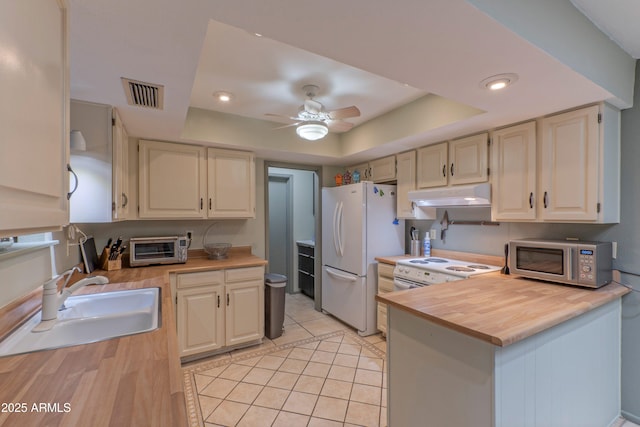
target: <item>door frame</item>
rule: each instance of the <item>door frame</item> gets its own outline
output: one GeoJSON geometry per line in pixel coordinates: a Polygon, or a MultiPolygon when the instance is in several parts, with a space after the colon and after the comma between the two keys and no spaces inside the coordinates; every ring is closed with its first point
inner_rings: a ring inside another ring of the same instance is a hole
{"type": "MultiPolygon", "coordinates": [[[[285,209],[287,218],[286,229],[286,241],[285,245],[286,255],[286,274],[289,279],[286,286],[286,293],[293,293],[293,239],[292,241],[293,233],[293,175],[277,173],[267,175],[267,194],[271,180],[284,183],[286,187],[287,200],[285,209]]],[[[266,217],[266,228],[269,229],[270,219],[268,199],[267,198],[266,217]]],[[[267,238],[266,252],[268,258],[268,254],[270,245],[270,240],[267,238]]],[[[268,266],[269,271],[270,273],[270,266],[268,266]]],[[[270,235],[267,232],[267,237],[270,235]]]]}
{"type": "Polygon", "coordinates": [[[269,205],[268,188],[269,167],[289,169],[302,170],[314,172],[314,184],[313,188],[314,192],[313,199],[314,203],[313,210],[315,218],[315,222],[314,226],[316,239],[315,246],[314,271],[319,273],[314,274],[314,310],[321,311],[322,304],[322,296],[321,281],[322,261],[321,256],[322,252],[321,231],[321,186],[323,181],[322,166],[318,165],[314,165],[291,163],[269,160],[264,159],[264,182],[267,183],[264,187],[265,219],[265,255],[268,260],[269,253],[269,226],[268,209],[269,205]]]}

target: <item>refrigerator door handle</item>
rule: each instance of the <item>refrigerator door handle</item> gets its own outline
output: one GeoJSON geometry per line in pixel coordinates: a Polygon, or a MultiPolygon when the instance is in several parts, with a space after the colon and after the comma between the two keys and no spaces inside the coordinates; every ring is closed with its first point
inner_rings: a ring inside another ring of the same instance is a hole
{"type": "Polygon", "coordinates": [[[354,276],[350,276],[342,274],[339,273],[331,269],[327,268],[326,269],[327,273],[331,276],[345,281],[352,282],[356,282],[358,277],[354,276]]]}
{"type": "Polygon", "coordinates": [[[338,241],[338,234],[337,236],[338,230],[338,215],[340,204],[341,203],[337,203],[334,209],[333,222],[333,243],[336,254],[340,254],[339,246],[338,241]]]}
{"type": "Polygon", "coordinates": [[[339,255],[344,257],[343,229],[343,213],[344,203],[340,201],[339,205],[338,222],[338,237],[339,255]]]}

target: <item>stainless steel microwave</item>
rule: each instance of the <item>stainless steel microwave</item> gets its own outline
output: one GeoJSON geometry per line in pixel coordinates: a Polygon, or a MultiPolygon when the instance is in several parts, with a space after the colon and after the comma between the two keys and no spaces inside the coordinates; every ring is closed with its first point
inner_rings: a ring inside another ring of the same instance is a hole
{"type": "Polygon", "coordinates": [[[187,260],[187,255],[189,239],[187,237],[171,236],[165,237],[142,237],[130,239],[130,264],[132,267],[159,264],[168,264],[185,263],[187,260]]]}
{"type": "Polygon", "coordinates": [[[510,241],[509,245],[510,269],[511,273],[542,280],[592,288],[597,288],[607,284],[612,281],[612,244],[608,242],[601,242],[570,240],[522,239],[510,241]]]}

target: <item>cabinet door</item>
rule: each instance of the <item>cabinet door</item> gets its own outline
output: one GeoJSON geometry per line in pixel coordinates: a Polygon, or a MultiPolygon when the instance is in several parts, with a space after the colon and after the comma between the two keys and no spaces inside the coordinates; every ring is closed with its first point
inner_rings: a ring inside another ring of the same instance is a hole
{"type": "Polygon", "coordinates": [[[139,145],[139,217],[152,219],[173,218],[204,218],[206,214],[204,204],[206,181],[206,152],[203,147],[163,142],[140,140],[139,145]]]}
{"type": "Polygon", "coordinates": [[[417,188],[427,188],[447,185],[448,169],[448,146],[446,142],[421,148],[417,150],[417,188]]]}
{"type": "Polygon", "coordinates": [[[497,220],[534,220],[536,216],[536,134],[536,125],[534,121],[524,124],[503,129],[493,132],[492,137],[493,144],[492,151],[492,219],[497,220]]]}
{"type": "Polygon", "coordinates": [[[392,181],[396,179],[396,156],[394,155],[372,161],[370,163],[371,180],[376,183],[392,181]]]}
{"type": "Polygon", "coordinates": [[[113,114],[113,193],[112,198],[115,209],[113,215],[113,220],[124,220],[128,218],[129,206],[129,200],[128,187],[129,183],[128,160],[128,135],[115,108],[113,114]]]}
{"type": "Polygon", "coordinates": [[[369,163],[364,163],[349,167],[346,168],[353,174],[357,170],[360,174],[360,181],[366,181],[371,180],[371,169],[369,165],[369,163]]]}
{"type": "Polygon", "coordinates": [[[253,153],[240,151],[213,149],[207,151],[208,213],[209,218],[255,218],[255,162],[253,153]]]}
{"type": "Polygon", "coordinates": [[[599,140],[598,105],[542,119],[542,132],[540,193],[542,198],[541,219],[546,220],[575,221],[597,221],[598,188],[599,140]]]}
{"type": "Polygon", "coordinates": [[[177,331],[180,357],[182,357],[214,350],[224,345],[224,286],[203,286],[177,291],[177,331]]]}
{"type": "Polygon", "coordinates": [[[488,180],[488,133],[481,134],[452,141],[449,142],[449,171],[450,177],[449,182],[451,185],[484,182],[488,180]]]}
{"type": "Polygon", "coordinates": [[[49,0],[40,2],[25,1],[0,1],[0,27],[2,31],[0,70],[0,219],[0,236],[8,236],[30,232],[58,229],[69,221],[67,194],[69,190],[69,179],[67,168],[69,153],[69,112],[67,11],[63,2],[49,0]]]}
{"type": "Polygon", "coordinates": [[[264,287],[263,278],[254,280],[230,284],[226,284],[226,345],[229,346],[261,339],[264,335],[264,287]]]}

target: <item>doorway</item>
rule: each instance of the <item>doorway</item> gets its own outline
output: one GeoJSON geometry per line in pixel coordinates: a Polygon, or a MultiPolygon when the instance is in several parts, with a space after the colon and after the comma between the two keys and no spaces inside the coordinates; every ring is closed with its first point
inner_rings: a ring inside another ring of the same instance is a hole
{"type": "MultiPolygon", "coordinates": [[[[293,175],[274,174],[270,173],[268,177],[268,192],[269,196],[268,211],[268,217],[269,239],[268,245],[272,250],[269,251],[268,262],[269,273],[283,274],[289,278],[293,278],[292,257],[292,245],[282,243],[292,241],[292,228],[293,222],[292,213],[293,209],[292,205],[293,195],[293,175]]],[[[287,293],[293,293],[293,281],[289,279],[285,288],[287,293]]]]}
{"type": "Polygon", "coordinates": [[[265,186],[266,238],[266,257],[268,261],[268,272],[287,275],[286,293],[301,293],[300,280],[301,270],[306,273],[312,268],[311,282],[313,287],[309,293],[309,275],[303,278],[305,293],[313,298],[316,311],[321,309],[321,296],[320,281],[312,271],[320,271],[320,242],[315,242],[315,237],[320,231],[320,214],[318,209],[320,201],[320,180],[321,167],[308,166],[265,161],[265,180],[269,184],[265,186]],[[301,242],[319,255],[308,257],[308,252],[298,254],[301,242]],[[300,258],[305,262],[300,264],[300,258]]]}

